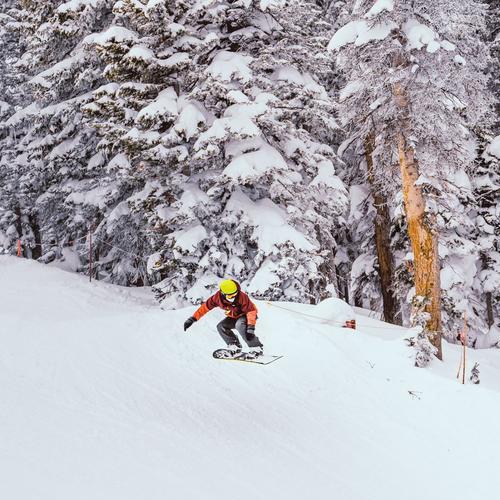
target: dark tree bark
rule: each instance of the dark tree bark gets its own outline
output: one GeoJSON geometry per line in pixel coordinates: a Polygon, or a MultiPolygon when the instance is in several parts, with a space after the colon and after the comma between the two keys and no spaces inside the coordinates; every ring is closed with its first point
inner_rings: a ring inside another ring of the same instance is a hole
{"type": "Polygon", "coordinates": [[[402,324],[398,315],[398,305],[393,291],[394,275],[394,261],[390,245],[390,217],[387,203],[387,199],[376,182],[372,155],[375,144],[375,138],[372,133],[365,139],[365,155],[367,166],[368,179],[371,187],[371,191],[376,211],[376,216],[374,222],[376,247],[378,262],[378,271],[382,293],[384,320],[390,323],[402,324]]]}

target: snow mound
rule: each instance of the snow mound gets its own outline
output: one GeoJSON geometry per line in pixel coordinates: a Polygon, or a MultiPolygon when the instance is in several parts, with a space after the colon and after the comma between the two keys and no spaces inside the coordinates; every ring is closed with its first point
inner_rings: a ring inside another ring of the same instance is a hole
{"type": "Polygon", "coordinates": [[[344,326],[346,321],[355,319],[355,313],[353,308],[343,300],[334,297],[325,299],[317,305],[314,310],[314,315],[328,322],[334,323],[339,326],[344,326]]]}

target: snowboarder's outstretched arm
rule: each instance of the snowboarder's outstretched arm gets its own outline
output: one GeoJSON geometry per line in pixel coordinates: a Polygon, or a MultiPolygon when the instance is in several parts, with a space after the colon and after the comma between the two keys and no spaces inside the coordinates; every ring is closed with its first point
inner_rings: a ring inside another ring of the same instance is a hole
{"type": "Polygon", "coordinates": [[[185,321],[184,326],[184,331],[191,327],[194,322],[197,321],[209,311],[218,305],[214,299],[215,295],[213,295],[198,308],[192,316],[185,321]]]}
{"type": "Polygon", "coordinates": [[[193,318],[197,321],[212,309],[218,306],[220,307],[220,306],[215,299],[217,294],[214,294],[197,309],[193,315],[193,318]]]}

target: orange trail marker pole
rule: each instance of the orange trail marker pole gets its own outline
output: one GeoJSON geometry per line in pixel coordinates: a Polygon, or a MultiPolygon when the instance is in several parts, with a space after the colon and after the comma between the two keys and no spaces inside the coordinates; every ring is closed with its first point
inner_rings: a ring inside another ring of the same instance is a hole
{"type": "Polygon", "coordinates": [[[22,255],[22,250],[21,241],[22,240],[18,239],[17,244],[17,257],[21,257],[22,255]]]}

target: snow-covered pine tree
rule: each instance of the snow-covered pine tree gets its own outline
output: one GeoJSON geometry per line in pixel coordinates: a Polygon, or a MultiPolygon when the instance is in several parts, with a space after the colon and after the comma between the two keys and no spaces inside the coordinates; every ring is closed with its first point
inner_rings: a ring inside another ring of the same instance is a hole
{"type": "MultiPolygon", "coordinates": [[[[5,120],[15,111],[16,94],[13,91],[15,79],[14,70],[13,66],[19,55],[21,47],[20,41],[16,27],[17,23],[16,16],[16,8],[19,2],[12,0],[4,1],[0,6],[0,121],[5,120]]],[[[11,240],[15,239],[17,231],[9,222],[15,220],[14,214],[8,210],[4,201],[6,196],[4,191],[8,176],[3,165],[3,147],[0,150],[0,252],[5,252],[11,245],[11,240]],[[11,227],[10,234],[4,229],[11,227]]],[[[4,133],[0,133],[0,148],[3,144],[4,138],[4,133]]]]}
{"type": "MultiPolygon", "coordinates": [[[[500,337],[498,314],[500,276],[498,236],[500,228],[499,215],[500,163],[500,144],[495,148],[495,134],[498,134],[498,114],[494,111],[484,114],[478,127],[473,130],[477,138],[479,153],[472,172],[459,172],[452,181],[454,194],[448,201],[448,206],[456,206],[449,213],[459,213],[460,217],[452,216],[451,220],[460,230],[454,233],[448,233],[446,266],[443,270],[443,278],[448,286],[443,287],[444,319],[448,318],[448,323],[462,323],[465,311],[470,326],[468,338],[469,344],[474,347],[490,347],[498,343],[500,337]]],[[[492,57],[486,60],[490,86],[497,98],[493,104],[498,111],[499,102],[498,95],[495,91],[498,86],[498,72],[500,68],[497,37],[499,5],[497,1],[492,1],[488,12],[487,21],[487,30],[478,30],[478,34],[489,44],[492,57]]]]}
{"type": "Polygon", "coordinates": [[[490,47],[491,56],[488,69],[491,90],[496,97],[494,111],[482,124],[478,132],[481,154],[477,161],[476,171],[472,179],[473,199],[469,212],[474,224],[474,237],[479,247],[481,260],[474,281],[474,301],[470,306],[468,314],[476,313],[480,324],[481,335],[474,336],[471,340],[473,346],[480,347],[500,346],[500,244],[498,238],[500,231],[500,96],[500,27],[499,23],[500,5],[499,0],[490,0],[487,21],[488,32],[486,39],[490,47]]]}
{"type": "Polygon", "coordinates": [[[473,201],[468,212],[469,216],[474,224],[472,234],[479,249],[480,261],[476,264],[477,270],[474,276],[472,300],[469,304],[468,315],[474,314],[474,327],[470,326],[473,334],[469,340],[473,346],[486,348],[493,346],[500,347],[500,245],[498,236],[500,232],[500,135],[493,137],[483,130],[481,136],[481,140],[484,151],[478,160],[475,174],[472,180],[473,201]]]}
{"type": "Polygon", "coordinates": [[[457,205],[449,202],[458,199],[452,181],[473,165],[476,147],[470,129],[488,108],[488,96],[483,68],[486,57],[485,47],[476,32],[483,27],[485,17],[484,6],[478,2],[456,2],[448,0],[427,1],[359,0],[352,9],[352,17],[332,38],[329,48],[338,54],[337,62],[349,79],[343,90],[348,97],[341,106],[341,113],[350,125],[353,143],[364,141],[374,134],[373,162],[377,180],[383,187],[394,207],[398,192],[403,192],[414,263],[416,293],[426,301],[423,313],[429,313],[427,327],[428,333],[440,356],[441,309],[438,246],[443,260],[449,255],[452,241],[467,241],[467,236],[462,227],[455,222],[449,227],[452,216],[458,220],[457,205]]]}
{"type": "Polygon", "coordinates": [[[94,93],[94,101],[83,108],[103,137],[98,147],[111,159],[107,169],[120,179],[130,179],[131,191],[102,223],[99,234],[115,235],[118,222],[132,213],[141,215],[148,222],[138,229],[137,237],[156,250],[149,258],[149,268],[159,282],[156,288],[166,307],[203,298],[222,276],[233,276],[258,297],[316,300],[335,282],[335,236],[346,201],[346,190],[334,171],[336,128],[331,100],[320,81],[330,78],[330,62],[322,54],[328,40],[321,12],[313,2],[249,1],[168,1],[142,2],[126,0],[114,4],[115,24],[105,32],[86,40],[106,64],[105,76],[110,82],[94,93]]]}
{"type": "Polygon", "coordinates": [[[2,56],[0,59],[0,119],[4,119],[7,114],[12,113],[12,107],[15,103],[18,97],[16,90],[14,85],[16,81],[13,65],[18,58],[22,47],[17,27],[18,27],[17,17],[19,0],[5,0],[0,7],[0,53],[2,56]]]}
{"type": "Polygon", "coordinates": [[[91,0],[44,2],[37,0],[22,0],[18,14],[19,25],[24,43],[22,55],[16,66],[16,73],[24,78],[22,107],[0,124],[2,135],[2,174],[5,181],[2,193],[2,202],[12,216],[4,218],[2,230],[11,235],[15,232],[23,241],[26,256],[35,258],[42,257],[46,262],[60,256],[59,249],[87,232],[87,226],[96,218],[106,193],[99,191],[99,157],[95,153],[95,132],[82,124],[81,105],[91,97],[90,91],[98,85],[102,77],[95,55],[84,52],[81,41],[84,37],[95,30],[100,31],[109,18],[110,0],[91,0]]]}

